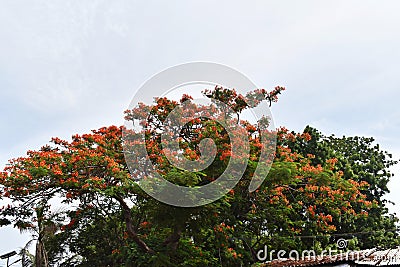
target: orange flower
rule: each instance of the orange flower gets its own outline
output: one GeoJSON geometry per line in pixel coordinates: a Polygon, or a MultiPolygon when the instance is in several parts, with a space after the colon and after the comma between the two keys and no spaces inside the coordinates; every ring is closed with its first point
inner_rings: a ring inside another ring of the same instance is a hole
{"type": "Polygon", "coordinates": [[[141,223],[140,222],[140,226],[143,228],[148,228],[150,226],[150,222],[146,221],[145,221],[141,223]]]}

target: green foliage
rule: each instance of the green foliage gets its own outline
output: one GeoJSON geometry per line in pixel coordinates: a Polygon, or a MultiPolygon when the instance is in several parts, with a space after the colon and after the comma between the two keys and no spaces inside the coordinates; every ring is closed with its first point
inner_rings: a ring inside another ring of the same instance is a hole
{"type": "MultiPolygon", "coordinates": [[[[308,126],[303,133],[294,133],[282,128],[278,130],[278,144],[275,158],[266,179],[255,192],[250,193],[248,189],[260,157],[260,127],[240,121],[246,128],[250,145],[250,153],[247,167],[242,178],[231,191],[219,200],[204,206],[193,208],[174,207],[161,203],[144,193],[135,182],[136,177],[129,173],[122,147],[122,127],[105,127],[88,134],[74,136],[71,142],[54,138],[51,146],[46,146],[38,151],[29,151],[27,156],[13,161],[0,176],[0,197],[12,201],[12,205],[0,208],[0,225],[12,225],[32,232],[41,243],[42,255],[47,255],[51,266],[209,266],[257,266],[257,252],[265,246],[270,250],[313,249],[318,251],[335,246],[335,238],[342,237],[349,239],[349,246],[353,249],[380,246],[386,247],[398,245],[397,218],[387,213],[386,203],[383,197],[388,191],[387,184],[392,175],[388,170],[395,162],[387,152],[381,151],[371,138],[325,136],[308,126]],[[53,211],[48,204],[56,199],[67,206],[64,210],[53,211]]],[[[146,148],[152,162],[166,180],[182,186],[195,187],[214,181],[225,169],[229,160],[242,160],[231,154],[230,138],[220,124],[205,119],[189,122],[180,137],[181,154],[191,161],[200,158],[199,144],[203,137],[216,139],[217,155],[211,165],[202,171],[191,172],[172,166],[166,159],[160,140],[161,126],[169,112],[180,103],[159,97],[152,108],[141,104],[126,114],[129,119],[134,120],[149,114],[150,121],[145,121],[146,148]]],[[[239,113],[248,107],[241,96],[232,91],[217,87],[214,91],[206,91],[206,96],[215,97],[232,106],[239,113]]],[[[262,89],[246,96],[255,102],[263,98],[273,102],[283,89],[277,88],[269,93],[262,89]]],[[[187,102],[191,97],[185,96],[187,102]]]]}
{"type": "MultiPolygon", "coordinates": [[[[304,155],[311,154],[315,156],[312,160],[313,165],[322,164],[328,159],[335,158],[338,160],[332,171],[341,171],[343,174],[343,178],[347,180],[351,179],[358,182],[365,182],[369,185],[361,189],[360,193],[365,194],[366,200],[374,203],[368,212],[368,216],[352,219],[344,217],[338,222],[337,233],[362,233],[354,235],[358,240],[358,248],[385,247],[394,247],[399,245],[397,224],[398,218],[388,213],[387,201],[383,196],[389,192],[387,185],[390,179],[393,175],[390,171],[390,167],[398,163],[392,159],[392,155],[389,153],[380,149],[379,145],[375,143],[373,138],[355,136],[349,137],[324,136],[317,129],[307,126],[302,134],[309,134],[312,138],[307,141],[298,137],[291,140],[285,140],[281,141],[286,145],[294,152],[304,155]]],[[[360,212],[364,209],[360,206],[355,206],[355,211],[360,212]]]]}

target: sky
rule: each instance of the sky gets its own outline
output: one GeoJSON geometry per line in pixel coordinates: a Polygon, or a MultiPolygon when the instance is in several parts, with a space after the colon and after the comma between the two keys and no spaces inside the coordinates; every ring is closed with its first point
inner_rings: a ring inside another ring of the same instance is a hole
{"type": "MultiPolygon", "coordinates": [[[[103,126],[123,124],[123,112],[128,106],[135,92],[148,78],[170,66],[193,61],[208,61],[227,65],[245,74],[260,88],[271,89],[278,84],[288,88],[272,109],[276,125],[299,131],[307,125],[314,126],[325,134],[373,136],[382,147],[400,160],[400,144],[397,140],[400,130],[400,74],[400,18],[398,14],[400,1],[341,1],[241,1],[151,1],[108,1],[104,0],[78,1],[24,1],[5,0],[0,2],[0,126],[0,167],[4,166],[8,159],[24,155],[28,149],[38,149],[54,136],[68,139],[74,133],[84,133],[103,126]]],[[[0,229],[0,254],[19,249],[29,237],[20,235],[15,229],[0,229]]],[[[398,205],[389,207],[391,212],[400,213],[400,194],[395,194],[400,185],[400,167],[393,167],[395,175],[390,183],[391,193],[386,197],[398,205]]]]}

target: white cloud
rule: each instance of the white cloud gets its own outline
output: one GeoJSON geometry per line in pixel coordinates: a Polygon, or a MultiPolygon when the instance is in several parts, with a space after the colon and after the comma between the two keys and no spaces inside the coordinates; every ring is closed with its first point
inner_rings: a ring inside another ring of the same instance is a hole
{"type": "MultiPolygon", "coordinates": [[[[273,109],[276,123],[300,131],[306,124],[313,124],[326,134],[334,133],[338,135],[359,133],[376,136],[389,150],[400,151],[396,136],[400,135],[398,109],[400,80],[398,73],[400,58],[400,19],[397,13],[400,3],[396,1],[387,1],[383,4],[375,1],[307,1],[291,2],[254,1],[245,4],[228,1],[75,1],[34,1],[5,1],[0,10],[0,33],[4,41],[0,43],[0,122],[3,130],[0,134],[0,163],[48,140],[53,136],[69,137],[72,133],[83,132],[106,125],[122,123],[122,111],[127,107],[134,92],[147,78],[169,66],[194,60],[213,61],[229,65],[245,73],[261,87],[270,88],[278,84],[288,88],[273,109]]],[[[390,185],[395,193],[398,183],[394,182],[390,185]]],[[[0,244],[0,251],[8,249],[0,244]]]]}

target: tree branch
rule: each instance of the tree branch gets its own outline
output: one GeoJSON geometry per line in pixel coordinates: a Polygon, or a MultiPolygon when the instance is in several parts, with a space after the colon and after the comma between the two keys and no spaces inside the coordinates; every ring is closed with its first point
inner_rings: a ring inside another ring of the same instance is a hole
{"type": "Polygon", "coordinates": [[[122,197],[118,195],[115,195],[114,198],[115,199],[120,203],[123,213],[123,215],[126,225],[128,235],[141,249],[147,253],[154,254],[154,251],[150,248],[147,245],[137,234],[134,228],[134,227],[131,215],[131,210],[122,197]]]}

